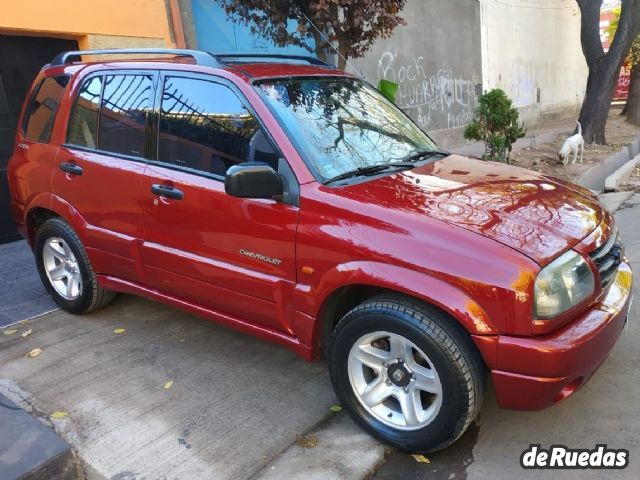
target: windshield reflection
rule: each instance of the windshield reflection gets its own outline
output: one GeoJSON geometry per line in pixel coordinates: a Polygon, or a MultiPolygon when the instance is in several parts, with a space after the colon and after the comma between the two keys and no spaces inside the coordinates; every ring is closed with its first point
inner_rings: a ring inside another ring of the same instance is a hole
{"type": "Polygon", "coordinates": [[[259,88],[267,102],[289,133],[312,170],[324,181],[353,170],[400,161],[408,155],[418,150],[435,150],[437,146],[406,115],[368,84],[357,79],[338,77],[314,77],[280,80],[271,80],[260,83],[259,88]]]}

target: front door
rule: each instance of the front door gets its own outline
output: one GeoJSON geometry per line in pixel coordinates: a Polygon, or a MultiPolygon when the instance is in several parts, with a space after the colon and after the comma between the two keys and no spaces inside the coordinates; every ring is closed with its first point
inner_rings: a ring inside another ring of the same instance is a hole
{"type": "Polygon", "coordinates": [[[94,269],[97,273],[111,275],[131,281],[141,281],[137,252],[143,239],[144,223],[141,205],[140,192],[148,148],[148,123],[155,93],[156,72],[136,72],[100,73],[83,80],[71,111],[65,142],[58,151],[52,183],[54,193],[73,206],[86,223],[83,239],[94,269]]]}
{"type": "Polygon", "coordinates": [[[233,198],[224,192],[224,174],[230,166],[247,161],[263,161],[277,168],[279,155],[252,112],[235,88],[221,81],[212,81],[210,77],[190,77],[168,74],[161,80],[162,90],[160,105],[156,162],[151,161],[146,170],[142,191],[146,233],[142,254],[149,284],[161,291],[216,311],[274,330],[291,333],[285,309],[285,298],[295,282],[295,236],[298,214],[298,207],[278,201],[233,198]]]}

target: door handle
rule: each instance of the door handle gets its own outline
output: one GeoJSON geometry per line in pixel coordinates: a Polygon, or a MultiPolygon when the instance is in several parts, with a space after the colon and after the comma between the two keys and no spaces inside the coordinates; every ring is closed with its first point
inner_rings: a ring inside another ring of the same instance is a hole
{"type": "Polygon", "coordinates": [[[176,200],[181,200],[185,197],[182,191],[174,187],[166,185],[158,184],[153,184],[151,187],[151,192],[154,194],[159,196],[176,200]]]}
{"type": "Polygon", "coordinates": [[[79,176],[83,174],[83,168],[78,165],[74,163],[68,162],[64,162],[59,165],[60,170],[61,170],[69,174],[79,176]]]}

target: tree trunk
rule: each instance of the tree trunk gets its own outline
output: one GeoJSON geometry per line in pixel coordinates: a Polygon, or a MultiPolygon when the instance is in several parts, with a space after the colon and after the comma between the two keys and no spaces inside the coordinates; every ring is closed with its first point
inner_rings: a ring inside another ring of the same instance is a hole
{"type": "Polygon", "coordinates": [[[596,62],[594,66],[589,69],[589,74],[585,96],[579,118],[582,128],[583,137],[587,144],[594,143],[603,145],[606,143],[605,130],[611,104],[614,89],[616,85],[617,79],[615,72],[619,70],[606,65],[605,62],[596,62]]]}
{"type": "Polygon", "coordinates": [[[613,95],[621,67],[632,43],[640,29],[640,0],[622,0],[621,12],[617,30],[609,50],[605,53],[601,42],[599,29],[602,0],[576,0],[579,6],[581,14],[581,45],[589,70],[586,92],[579,119],[581,123],[585,143],[605,144],[605,129],[613,95]]]}
{"type": "Polygon", "coordinates": [[[631,74],[631,81],[629,89],[629,93],[627,103],[625,108],[626,112],[626,120],[630,123],[636,125],[640,125],[640,66],[637,64],[632,67],[631,74]]]}

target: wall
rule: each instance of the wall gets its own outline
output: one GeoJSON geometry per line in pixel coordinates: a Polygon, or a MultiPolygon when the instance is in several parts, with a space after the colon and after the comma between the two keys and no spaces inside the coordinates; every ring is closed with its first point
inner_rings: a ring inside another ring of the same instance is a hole
{"type": "MultiPolygon", "coordinates": [[[[252,33],[249,26],[233,22],[226,13],[223,7],[214,0],[180,0],[180,12],[182,19],[187,43],[190,47],[212,52],[235,52],[284,53],[302,55],[312,55],[309,51],[303,48],[296,46],[277,47],[269,39],[252,33]]],[[[295,31],[298,24],[290,19],[288,26],[290,31],[295,31]]],[[[314,44],[311,39],[308,44],[313,48],[314,44]]]]}
{"type": "Polygon", "coordinates": [[[18,0],[3,8],[0,17],[0,32],[19,35],[28,34],[37,34],[77,39],[81,48],[172,45],[168,19],[164,0],[45,0],[18,0]]]}
{"type": "Polygon", "coordinates": [[[533,2],[529,0],[481,0],[483,68],[484,89],[501,88],[507,92],[521,112],[521,117],[529,127],[541,123],[545,118],[555,116],[575,116],[583,99],[588,72],[580,44],[580,15],[575,0],[547,0],[543,2],[533,2]]]}
{"type": "Polygon", "coordinates": [[[431,133],[443,129],[453,129],[458,132],[469,121],[476,106],[477,94],[481,87],[480,11],[478,0],[409,0],[402,13],[408,25],[397,28],[391,38],[378,40],[365,58],[350,61],[356,68],[362,71],[369,82],[376,85],[380,79],[392,80],[400,85],[396,99],[398,104],[425,130],[431,133]]]}

